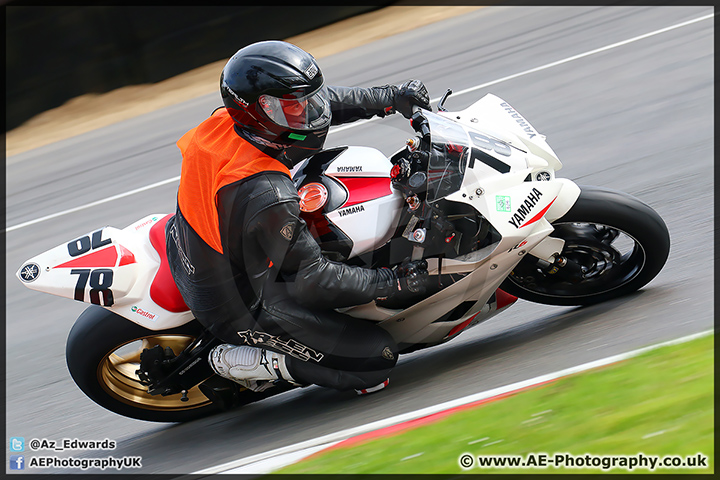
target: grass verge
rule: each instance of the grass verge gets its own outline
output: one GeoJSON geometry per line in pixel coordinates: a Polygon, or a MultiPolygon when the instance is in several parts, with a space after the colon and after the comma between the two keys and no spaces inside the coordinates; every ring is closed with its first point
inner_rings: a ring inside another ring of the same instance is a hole
{"type": "Polygon", "coordinates": [[[275,472],[279,474],[341,474],[540,473],[696,473],[709,474],[714,472],[714,362],[713,334],[682,344],[660,348],[620,363],[576,375],[475,408],[458,412],[437,422],[357,445],[332,449],[275,472]],[[513,456],[536,464],[529,467],[479,467],[477,462],[486,460],[493,455],[513,456]],[[659,463],[668,456],[679,457],[685,462],[695,464],[694,468],[668,468],[657,463],[655,469],[650,468],[653,457],[659,463]],[[468,453],[474,462],[471,468],[461,468],[460,457],[468,453]],[[550,461],[564,461],[564,466],[557,468],[550,461]],[[546,467],[539,466],[545,457],[546,467]],[[704,468],[701,454],[706,457],[704,468]]]}

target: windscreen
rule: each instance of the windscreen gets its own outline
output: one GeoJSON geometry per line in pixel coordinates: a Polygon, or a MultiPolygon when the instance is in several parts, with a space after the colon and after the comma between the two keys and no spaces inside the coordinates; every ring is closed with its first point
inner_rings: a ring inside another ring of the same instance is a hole
{"type": "Polygon", "coordinates": [[[427,174],[428,180],[427,201],[432,202],[445,197],[459,190],[462,183],[470,151],[470,142],[465,129],[456,123],[430,112],[423,112],[429,123],[431,135],[431,146],[427,174]]]}

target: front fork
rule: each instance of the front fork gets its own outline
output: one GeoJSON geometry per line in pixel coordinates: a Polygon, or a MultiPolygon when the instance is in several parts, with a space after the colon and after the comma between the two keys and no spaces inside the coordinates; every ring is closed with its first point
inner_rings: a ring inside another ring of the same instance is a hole
{"type": "Polygon", "coordinates": [[[538,259],[538,265],[545,274],[552,275],[560,279],[573,283],[578,283],[583,280],[586,272],[584,267],[572,260],[557,253],[552,259],[552,263],[542,259],[538,259]]]}

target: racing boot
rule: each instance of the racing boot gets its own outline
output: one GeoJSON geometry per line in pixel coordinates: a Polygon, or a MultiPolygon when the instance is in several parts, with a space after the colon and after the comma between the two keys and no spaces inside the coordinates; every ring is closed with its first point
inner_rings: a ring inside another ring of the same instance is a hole
{"type": "Polygon", "coordinates": [[[261,392],[271,387],[280,379],[295,385],[299,385],[290,374],[286,365],[286,356],[275,352],[260,348],[242,345],[221,344],[212,349],[209,355],[209,363],[214,372],[221,377],[231,380],[253,391],[261,392]]]}

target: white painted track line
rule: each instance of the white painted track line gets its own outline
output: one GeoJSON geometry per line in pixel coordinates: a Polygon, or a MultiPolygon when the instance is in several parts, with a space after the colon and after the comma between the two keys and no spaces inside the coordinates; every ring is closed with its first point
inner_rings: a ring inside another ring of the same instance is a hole
{"type": "MultiPolygon", "coordinates": [[[[497,84],[551,68],[606,51],[689,25],[715,17],[713,13],[680,23],[595,49],[540,66],[452,93],[455,97],[497,84]]],[[[49,215],[25,222],[6,228],[7,233],[31,225],[89,208],[167,184],[179,180],[178,176],[160,182],[110,197],[49,215]]],[[[329,134],[335,133],[357,127],[380,119],[376,117],[368,120],[363,120],[329,130],[329,134]]],[[[431,100],[431,104],[439,101],[440,97],[431,100]]]]}

